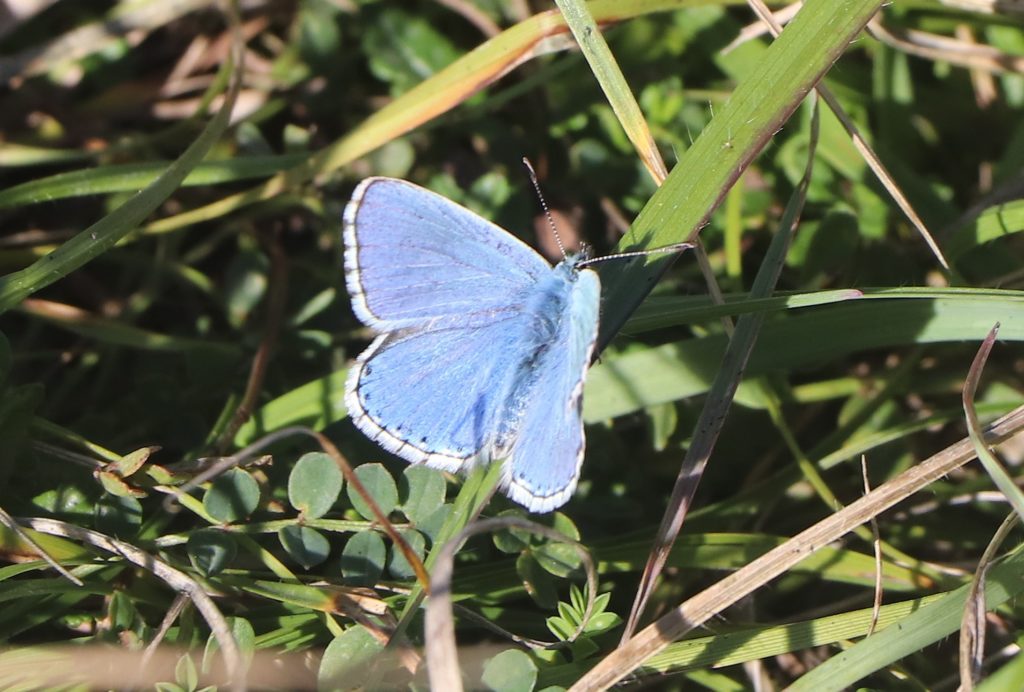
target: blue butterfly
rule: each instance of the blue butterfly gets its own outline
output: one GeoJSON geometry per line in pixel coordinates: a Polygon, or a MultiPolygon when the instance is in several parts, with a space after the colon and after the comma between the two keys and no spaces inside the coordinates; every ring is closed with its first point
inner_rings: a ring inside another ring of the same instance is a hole
{"type": "Polygon", "coordinates": [[[585,256],[570,256],[553,268],[538,253],[503,229],[439,195],[405,181],[376,177],[361,182],[344,212],[345,279],[356,317],[380,334],[350,368],[344,400],[355,426],[383,447],[409,461],[452,472],[503,459],[502,491],[532,512],[548,512],[567,502],[577,483],[586,444],[581,416],[583,383],[595,346],[599,317],[600,282],[596,272],[584,266],[585,256]]]}

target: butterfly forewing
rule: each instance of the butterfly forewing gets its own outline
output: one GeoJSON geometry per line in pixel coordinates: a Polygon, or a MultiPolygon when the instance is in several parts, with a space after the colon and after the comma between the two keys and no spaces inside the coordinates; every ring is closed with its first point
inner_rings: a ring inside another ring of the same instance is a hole
{"type": "Polygon", "coordinates": [[[381,331],[425,325],[448,318],[460,318],[471,312],[485,312],[514,304],[540,278],[552,269],[535,251],[499,227],[443,197],[405,181],[383,178],[369,178],[358,186],[344,213],[344,231],[346,280],[356,314],[364,323],[381,331]]]}

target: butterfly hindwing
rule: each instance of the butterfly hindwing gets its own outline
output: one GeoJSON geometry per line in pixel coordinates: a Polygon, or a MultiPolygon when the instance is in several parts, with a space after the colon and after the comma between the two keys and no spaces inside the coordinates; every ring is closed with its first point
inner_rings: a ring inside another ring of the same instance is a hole
{"type": "Polygon", "coordinates": [[[470,313],[510,306],[541,277],[552,270],[545,260],[530,247],[489,221],[435,193],[404,181],[386,178],[369,178],[360,184],[344,212],[344,232],[346,283],[359,320],[381,332],[426,325],[440,319],[459,319],[470,313]]]}
{"type": "Polygon", "coordinates": [[[455,472],[473,460],[486,457],[497,430],[501,429],[514,364],[524,357],[522,342],[514,337],[522,316],[517,309],[511,308],[501,313],[491,313],[488,320],[423,331],[405,330],[379,336],[350,370],[346,391],[346,403],[354,424],[390,451],[408,460],[455,472]]]}

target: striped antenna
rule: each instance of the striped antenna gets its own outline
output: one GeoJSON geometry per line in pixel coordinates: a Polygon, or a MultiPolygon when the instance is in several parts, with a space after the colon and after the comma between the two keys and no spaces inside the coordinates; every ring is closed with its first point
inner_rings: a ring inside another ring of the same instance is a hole
{"type": "Polygon", "coordinates": [[[577,266],[582,267],[600,262],[619,259],[631,258],[656,254],[675,253],[681,252],[695,247],[694,243],[684,242],[680,242],[661,247],[648,250],[633,251],[613,254],[599,257],[585,259],[578,262],[577,266]]]}
{"type": "MultiPolygon", "coordinates": [[[[577,267],[582,267],[592,264],[609,260],[624,259],[655,254],[676,253],[691,249],[696,245],[686,242],[681,242],[655,249],[618,253],[599,257],[583,259],[576,264],[577,267]]],[[[522,162],[528,172],[531,181],[547,219],[557,244],[564,258],[568,256],[552,216],[540,188],[536,173],[527,157],[523,157],[522,162]]]]}
{"type": "Polygon", "coordinates": [[[522,161],[528,172],[529,176],[549,224],[558,247],[562,254],[563,258],[567,258],[568,256],[559,234],[555,223],[540,188],[536,173],[529,160],[524,156],[522,161]]]}

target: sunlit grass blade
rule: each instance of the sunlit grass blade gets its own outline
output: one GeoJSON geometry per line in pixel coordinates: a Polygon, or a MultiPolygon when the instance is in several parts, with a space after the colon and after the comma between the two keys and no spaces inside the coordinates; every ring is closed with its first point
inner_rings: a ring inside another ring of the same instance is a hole
{"type": "Polygon", "coordinates": [[[1003,494],[1020,518],[1024,518],[1024,496],[1014,480],[1006,471],[985,442],[981,423],[977,415],[974,401],[984,365],[990,353],[1000,326],[998,321],[985,338],[972,364],[965,383],[962,400],[967,423],[967,430],[979,459],[986,471],[1003,494]]]}
{"type": "MultiPolygon", "coordinates": [[[[764,320],[763,313],[751,313],[740,318],[725,350],[722,360],[694,429],[694,433],[684,458],[647,562],[622,637],[625,642],[635,630],[689,511],[698,486],[723,428],[764,320]]],[[[753,300],[770,297],[780,276],[790,244],[806,202],[806,195],[813,169],[818,133],[818,119],[816,107],[811,122],[810,145],[803,177],[790,199],[769,248],[754,280],[751,292],[753,300]]]]}
{"type": "MultiPolygon", "coordinates": [[[[446,113],[523,63],[546,53],[564,49],[568,44],[558,39],[567,31],[564,21],[556,9],[534,15],[480,45],[448,66],[392,101],[369,117],[354,130],[314,155],[305,163],[279,174],[258,187],[226,197],[205,206],[152,222],[146,226],[146,233],[171,232],[205,220],[216,218],[288,191],[293,191],[311,180],[320,179],[387,143],[446,113]]],[[[587,5],[595,21],[612,23],[657,12],[663,12],[707,4],[707,0],[596,0],[587,5]]],[[[729,0],[730,4],[739,4],[739,0],[729,0]]]]}
{"type": "MultiPolygon", "coordinates": [[[[845,507],[801,532],[785,543],[684,602],[639,632],[634,637],[607,656],[573,686],[578,690],[605,687],[619,680],[654,655],[664,650],[669,644],[784,573],[796,563],[858,526],[962,466],[974,458],[973,446],[967,438],[923,461],[845,507]]],[[[1024,407],[1019,407],[986,429],[986,440],[991,444],[1001,443],[1024,429],[1024,407]]],[[[956,609],[953,628],[958,628],[960,611],[956,609]]],[[[902,637],[901,628],[895,630],[902,637]]]]}
{"type": "MultiPolygon", "coordinates": [[[[75,197],[137,190],[151,184],[168,168],[168,162],[113,165],[68,172],[34,180],[0,191],[0,210],[75,197]]],[[[180,183],[182,187],[208,186],[268,176],[295,165],[306,158],[306,154],[288,154],[277,156],[241,157],[219,161],[208,161],[197,164],[180,183]]]]}
{"type": "MultiPolygon", "coordinates": [[[[823,310],[765,323],[746,371],[749,377],[778,370],[787,371],[826,362],[842,355],[911,344],[974,341],[983,339],[993,323],[1024,308],[1024,298],[982,291],[976,296],[957,292],[942,298],[923,297],[897,300],[863,299],[834,304],[823,310]]],[[[588,376],[583,416],[589,423],[606,420],[638,410],[644,406],[678,400],[707,391],[726,343],[725,336],[718,334],[631,352],[606,359],[592,368],[588,376]]],[[[1018,320],[1006,320],[999,337],[1008,341],[1024,341],[1024,325],[1018,320]]]]}
{"type": "MultiPolygon", "coordinates": [[[[620,243],[621,250],[662,247],[688,238],[701,227],[737,179],[783,125],[808,92],[836,61],[882,3],[877,0],[809,0],[782,34],[765,52],[765,57],[736,88],[725,106],[718,112],[691,147],[681,157],[664,184],[653,195],[620,243]]],[[[607,297],[602,316],[600,343],[606,343],[622,327],[670,262],[652,255],[625,268],[607,265],[600,272],[607,297]]]]}
{"type": "MultiPolygon", "coordinates": [[[[833,656],[795,682],[789,689],[796,692],[839,690],[845,689],[860,679],[957,631],[970,586],[966,585],[898,620],[898,626],[891,626],[833,656]]],[[[1024,589],[1024,581],[1019,578],[1024,565],[1024,551],[1018,548],[1000,564],[992,568],[988,575],[985,591],[986,604],[993,608],[1019,595],[1024,589]]]]}
{"type": "Polygon", "coordinates": [[[187,150],[153,182],[109,214],[87,228],[46,256],[24,269],[0,278],[0,313],[7,311],[35,292],[55,282],[114,247],[116,243],[137,228],[140,223],[177,189],[183,179],[202,159],[221,136],[228,125],[235,101],[242,84],[241,44],[236,41],[229,60],[224,63],[220,76],[227,85],[227,95],[221,108],[187,150]]]}
{"type": "Polygon", "coordinates": [[[651,176],[659,184],[667,177],[668,172],[638,104],[584,0],[555,0],[619,121],[651,176]]]}

